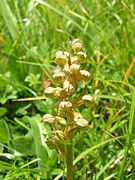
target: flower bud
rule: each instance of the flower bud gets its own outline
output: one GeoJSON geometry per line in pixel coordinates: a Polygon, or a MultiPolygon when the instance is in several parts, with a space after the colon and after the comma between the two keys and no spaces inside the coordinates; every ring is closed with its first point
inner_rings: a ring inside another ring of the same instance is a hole
{"type": "Polygon", "coordinates": [[[67,124],[65,119],[61,117],[57,116],[56,115],[56,120],[62,125],[66,125],[67,124]]]}
{"type": "Polygon", "coordinates": [[[82,63],[80,62],[84,62],[84,60],[85,60],[87,56],[86,53],[85,53],[81,51],[77,53],[79,62],[82,63]]]}
{"type": "Polygon", "coordinates": [[[57,51],[55,57],[55,63],[60,66],[63,67],[66,63],[68,60],[67,55],[66,55],[61,51],[57,51]]]}
{"type": "Polygon", "coordinates": [[[76,40],[73,40],[71,44],[72,48],[74,51],[74,52],[78,52],[82,50],[82,42],[78,39],[74,39],[76,40]]]}
{"type": "Polygon", "coordinates": [[[45,114],[42,119],[43,122],[52,124],[53,123],[55,122],[55,117],[50,114],[45,114]]]}
{"type": "Polygon", "coordinates": [[[87,107],[91,104],[92,104],[93,101],[94,103],[94,98],[90,95],[84,95],[82,98],[83,102],[87,107]]]}

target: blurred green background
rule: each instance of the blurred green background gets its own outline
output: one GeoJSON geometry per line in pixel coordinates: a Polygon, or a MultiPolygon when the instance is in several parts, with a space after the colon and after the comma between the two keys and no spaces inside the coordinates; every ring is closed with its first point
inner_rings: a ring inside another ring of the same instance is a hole
{"type": "MultiPolygon", "coordinates": [[[[83,65],[92,75],[92,80],[87,87],[87,91],[92,94],[96,94],[98,100],[91,107],[80,109],[81,113],[89,122],[89,129],[85,132],[78,132],[74,140],[74,165],[74,179],[79,179],[83,180],[88,179],[104,180],[115,179],[135,179],[135,138],[134,123],[135,95],[134,91],[135,83],[135,60],[133,60],[135,53],[135,1],[131,0],[115,1],[117,0],[55,0],[1,0],[0,3],[0,179],[5,180],[20,180],[24,179],[28,180],[51,179],[64,179],[61,174],[65,167],[64,162],[59,165],[56,151],[51,151],[45,143],[46,135],[43,139],[42,133],[50,132],[50,126],[44,126],[39,122],[45,113],[51,113],[52,104],[52,100],[39,100],[33,101],[33,97],[43,96],[44,89],[52,77],[52,70],[54,66],[54,53],[62,47],[67,47],[68,41],[77,38],[81,39],[84,45],[84,49],[87,53],[87,62],[83,65]],[[32,97],[32,101],[14,101],[15,99],[32,97]],[[130,73],[124,85],[124,78],[127,70],[130,73]],[[59,178],[55,178],[59,174],[59,178]]],[[[80,87],[80,90],[85,87],[80,87]]]]}

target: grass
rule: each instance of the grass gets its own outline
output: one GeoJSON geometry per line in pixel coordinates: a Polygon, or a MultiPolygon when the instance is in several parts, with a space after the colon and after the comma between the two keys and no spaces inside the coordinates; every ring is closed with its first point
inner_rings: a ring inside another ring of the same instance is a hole
{"type": "Polygon", "coordinates": [[[0,108],[0,114],[4,113],[0,118],[0,126],[4,122],[7,128],[1,132],[4,138],[9,137],[4,141],[0,139],[0,179],[6,180],[15,178],[32,180],[43,179],[61,179],[65,166],[63,162],[61,166],[57,161],[57,152],[49,150],[44,142],[40,131],[50,132],[50,127],[41,127],[40,120],[45,113],[49,113],[52,106],[52,102],[47,100],[25,101],[12,101],[16,99],[31,98],[27,100],[32,100],[38,96],[42,99],[43,94],[44,84],[51,79],[53,67],[54,54],[59,48],[66,46],[69,39],[80,38],[83,42],[88,55],[87,62],[83,65],[92,75],[92,81],[85,87],[80,87],[80,92],[85,88],[88,92],[97,97],[96,103],[87,109],[85,108],[80,108],[81,113],[89,122],[89,128],[86,133],[82,132],[77,134],[74,141],[74,168],[75,170],[74,179],[133,179],[135,178],[134,145],[135,130],[134,123],[135,92],[134,91],[135,83],[134,79],[135,75],[134,59],[135,45],[135,39],[134,35],[135,29],[135,10],[135,2],[124,0],[120,1],[90,0],[81,1],[61,0],[37,0],[15,1],[5,0],[0,2],[0,102],[0,106],[6,109],[5,114],[0,108]],[[22,147],[19,142],[24,142],[24,150],[22,147]],[[32,154],[27,154],[29,147],[32,154]],[[12,155],[10,159],[5,153],[12,155]],[[24,81],[29,76],[30,81],[24,81]],[[37,81],[36,74],[40,75],[37,81]],[[32,142],[31,148],[27,145],[32,142]],[[45,158],[49,156],[47,163],[45,158]],[[46,151],[47,155],[43,156],[46,151]]]}

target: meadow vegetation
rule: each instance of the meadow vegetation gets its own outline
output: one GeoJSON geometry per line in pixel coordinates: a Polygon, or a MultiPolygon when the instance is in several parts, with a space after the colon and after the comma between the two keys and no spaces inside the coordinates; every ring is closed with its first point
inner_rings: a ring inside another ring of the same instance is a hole
{"type": "Polygon", "coordinates": [[[52,129],[50,125],[42,122],[42,117],[46,114],[52,114],[55,109],[53,99],[47,98],[44,92],[53,80],[53,72],[56,67],[54,55],[59,50],[68,51],[68,42],[78,38],[83,42],[83,50],[88,55],[85,61],[81,67],[91,73],[91,79],[86,83],[80,84],[76,93],[78,97],[82,94],[89,94],[96,99],[90,106],[80,106],[79,111],[84,119],[88,120],[88,127],[82,131],[77,131],[74,137],[73,142],[74,159],[73,163],[74,179],[87,180],[131,179],[135,180],[135,118],[134,114],[135,108],[135,32],[135,2],[126,0],[81,0],[17,0],[1,0],[0,3],[0,180],[38,180],[42,179],[51,180],[66,179],[66,170],[65,161],[59,158],[56,150],[52,150],[48,147],[47,140],[50,135],[52,129]]]}

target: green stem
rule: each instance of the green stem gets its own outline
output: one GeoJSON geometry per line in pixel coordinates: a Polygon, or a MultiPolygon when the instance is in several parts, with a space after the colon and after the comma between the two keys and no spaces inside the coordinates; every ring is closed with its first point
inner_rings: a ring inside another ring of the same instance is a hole
{"type": "Polygon", "coordinates": [[[67,180],[73,180],[73,156],[72,143],[72,139],[69,139],[69,140],[66,146],[66,159],[67,173],[67,180]]]}

